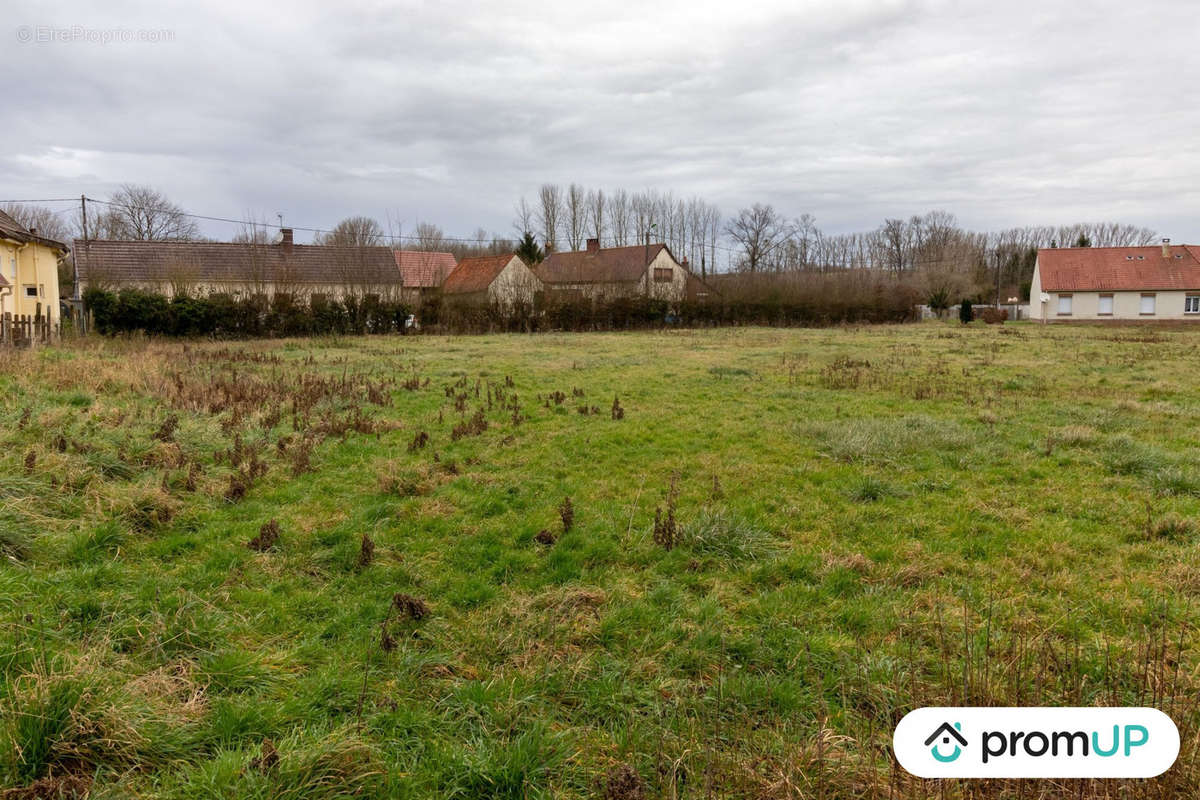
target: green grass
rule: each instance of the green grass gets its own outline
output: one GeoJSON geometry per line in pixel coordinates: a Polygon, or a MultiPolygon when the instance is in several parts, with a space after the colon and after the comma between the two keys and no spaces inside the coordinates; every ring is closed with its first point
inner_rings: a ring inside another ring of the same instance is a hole
{"type": "MultiPolygon", "coordinates": [[[[754,329],[526,336],[349,338],[235,343],[90,341],[32,352],[0,354],[0,788],[71,776],[93,781],[93,797],[637,797],[842,797],[927,796],[924,784],[893,772],[885,750],[898,717],[920,704],[1156,704],[1175,716],[1188,755],[1196,745],[1197,634],[1200,394],[1191,378],[1200,332],[932,324],[813,330],[754,329]],[[655,543],[653,520],[673,502],[678,534],[670,550],[655,543]],[[274,518],[280,540],[261,551],[246,546],[274,518]]],[[[1200,769],[1185,760],[1157,782],[1062,787],[1063,796],[1188,796],[1200,791],[1200,769]]],[[[1017,797],[1020,786],[952,784],[946,797],[1017,797]]]]}

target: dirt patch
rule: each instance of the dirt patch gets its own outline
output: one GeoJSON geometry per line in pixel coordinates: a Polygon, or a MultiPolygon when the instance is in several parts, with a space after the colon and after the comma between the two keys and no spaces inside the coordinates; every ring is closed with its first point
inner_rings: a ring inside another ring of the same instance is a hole
{"type": "Polygon", "coordinates": [[[427,604],[419,598],[403,593],[396,593],[393,598],[392,606],[398,613],[401,617],[406,616],[413,620],[419,620],[428,615],[430,610],[427,604]]]}
{"type": "Polygon", "coordinates": [[[370,565],[374,561],[375,548],[375,544],[369,535],[364,533],[362,538],[358,560],[358,567],[364,568],[370,565]]]}
{"type": "Polygon", "coordinates": [[[270,738],[265,738],[262,743],[260,756],[251,760],[250,767],[255,770],[264,773],[269,772],[275,768],[278,764],[280,759],[278,752],[273,742],[270,738]]]}
{"type": "Polygon", "coordinates": [[[273,549],[279,540],[280,532],[279,526],[276,519],[272,519],[261,527],[257,536],[252,539],[247,543],[247,547],[257,552],[264,552],[273,549]]]}
{"type": "Polygon", "coordinates": [[[9,789],[0,792],[1,800],[83,800],[90,795],[91,781],[81,776],[67,775],[56,777],[48,777],[42,778],[27,786],[9,789]]]}
{"type": "Polygon", "coordinates": [[[639,774],[630,764],[620,764],[608,770],[604,778],[601,796],[605,800],[641,800],[646,797],[644,783],[639,774]]]}

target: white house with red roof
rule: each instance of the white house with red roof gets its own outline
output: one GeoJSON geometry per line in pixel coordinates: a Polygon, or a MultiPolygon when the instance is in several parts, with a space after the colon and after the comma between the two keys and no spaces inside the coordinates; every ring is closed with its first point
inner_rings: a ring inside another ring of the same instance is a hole
{"type": "Polygon", "coordinates": [[[1200,320],[1200,247],[1188,245],[1171,245],[1168,238],[1159,246],[1063,248],[1039,249],[1030,291],[1030,317],[1046,321],[1097,320],[1200,320]]]}

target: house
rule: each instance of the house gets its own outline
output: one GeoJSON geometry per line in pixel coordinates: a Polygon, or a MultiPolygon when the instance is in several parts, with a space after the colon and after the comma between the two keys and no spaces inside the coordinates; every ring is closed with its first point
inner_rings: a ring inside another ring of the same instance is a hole
{"type": "Polygon", "coordinates": [[[7,313],[16,316],[47,317],[56,325],[60,320],[60,294],[58,276],[58,263],[70,250],[63,243],[37,235],[36,230],[27,229],[5,212],[0,211],[0,317],[7,313]]]}
{"type": "Polygon", "coordinates": [[[514,254],[468,258],[460,262],[442,284],[443,298],[449,302],[493,306],[509,311],[519,307],[532,308],[536,296],[542,292],[543,283],[521,258],[514,254]]]}
{"type": "MultiPolygon", "coordinates": [[[[283,228],[280,241],[274,244],[170,241],[75,240],[76,269],[83,288],[115,288],[132,287],[172,296],[181,293],[197,296],[215,294],[242,296],[287,294],[299,298],[322,297],[338,299],[348,295],[361,296],[375,295],[385,299],[416,303],[435,270],[421,268],[421,259],[405,259],[402,266],[400,254],[386,247],[347,247],[295,244],[292,229],[283,228]]],[[[446,254],[418,254],[428,256],[450,256],[446,254]]]]}
{"type": "Polygon", "coordinates": [[[406,294],[412,302],[419,302],[437,294],[446,279],[456,266],[456,261],[453,254],[446,252],[436,252],[397,250],[394,254],[395,263],[406,290],[406,294]]]}
{"type": "Polygon", "coordinates": [[[601,248],[598,239],[588,239],[586,251],[553,252],[534,270],[545,285],[547,299],[589,299],[600,303],[623,297],[646,297],[674,302],[701,298],[708,293],[706,285],[690,271],[685,263],[678,262],[665,244],[656,244],[601,248]]]}
{"type": "Polygon", "coordinates": [[[1171,245],[1169,239],[1164,239],[1161,246],[1064,248],[1043,249],[1038,251],[1030,294],[1030,317],[1046,321],[1095,320],[1167,320],[1200,319],[1200,247],[1188,245],[1171,245]]]}

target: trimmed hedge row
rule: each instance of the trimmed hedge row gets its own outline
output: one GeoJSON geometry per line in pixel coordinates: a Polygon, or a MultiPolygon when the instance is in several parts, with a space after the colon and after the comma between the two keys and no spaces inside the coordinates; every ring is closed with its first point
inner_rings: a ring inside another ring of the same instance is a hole
{"type": "Polygon", "coordinates": [[[97,332],[107,335],[140,331],[151,335],[242,337],[293,336],[339,334],[400,333],[405,332],[405,319],[416,310],[404,304],[385,301],[369,296],[365,298],[348,297],[336,302],[319,298],[304,302],[282,294],[267,298],[262,296],[239,298],[219,294],[201,298],[179,295],[169,298],[161,294],[126,288],[115,292],[92,288],[82,294],[86,310],[91,314],[97,332]]]}
{"type": "Polygon", "coordinates": [[[870,292],[779,297],[732,297],[675,304],[649,298],[629,297],[596,304],[586,301],[550,302],[540,309],[446,304],[434,299],[417,308],[372,297],[348,297],[338,301],[316,298],[306,302],[287,296],[236,298],[221,294],[197,299],[183,295],[171,297],[130,288],[115,292],[89,288],[83,298],[98,333],[108,335],[140,331],[151,335],[227,337],[231,338],[312,335],[406,333],[405,318],[415,313],[426,332],[459,333],[564,330],[571,331],[655,328],[674,325],[694,327],[735,325],[818,326],[847,323],[889,323],[915,320],[914,302],[907,292],[870,292]]]}

